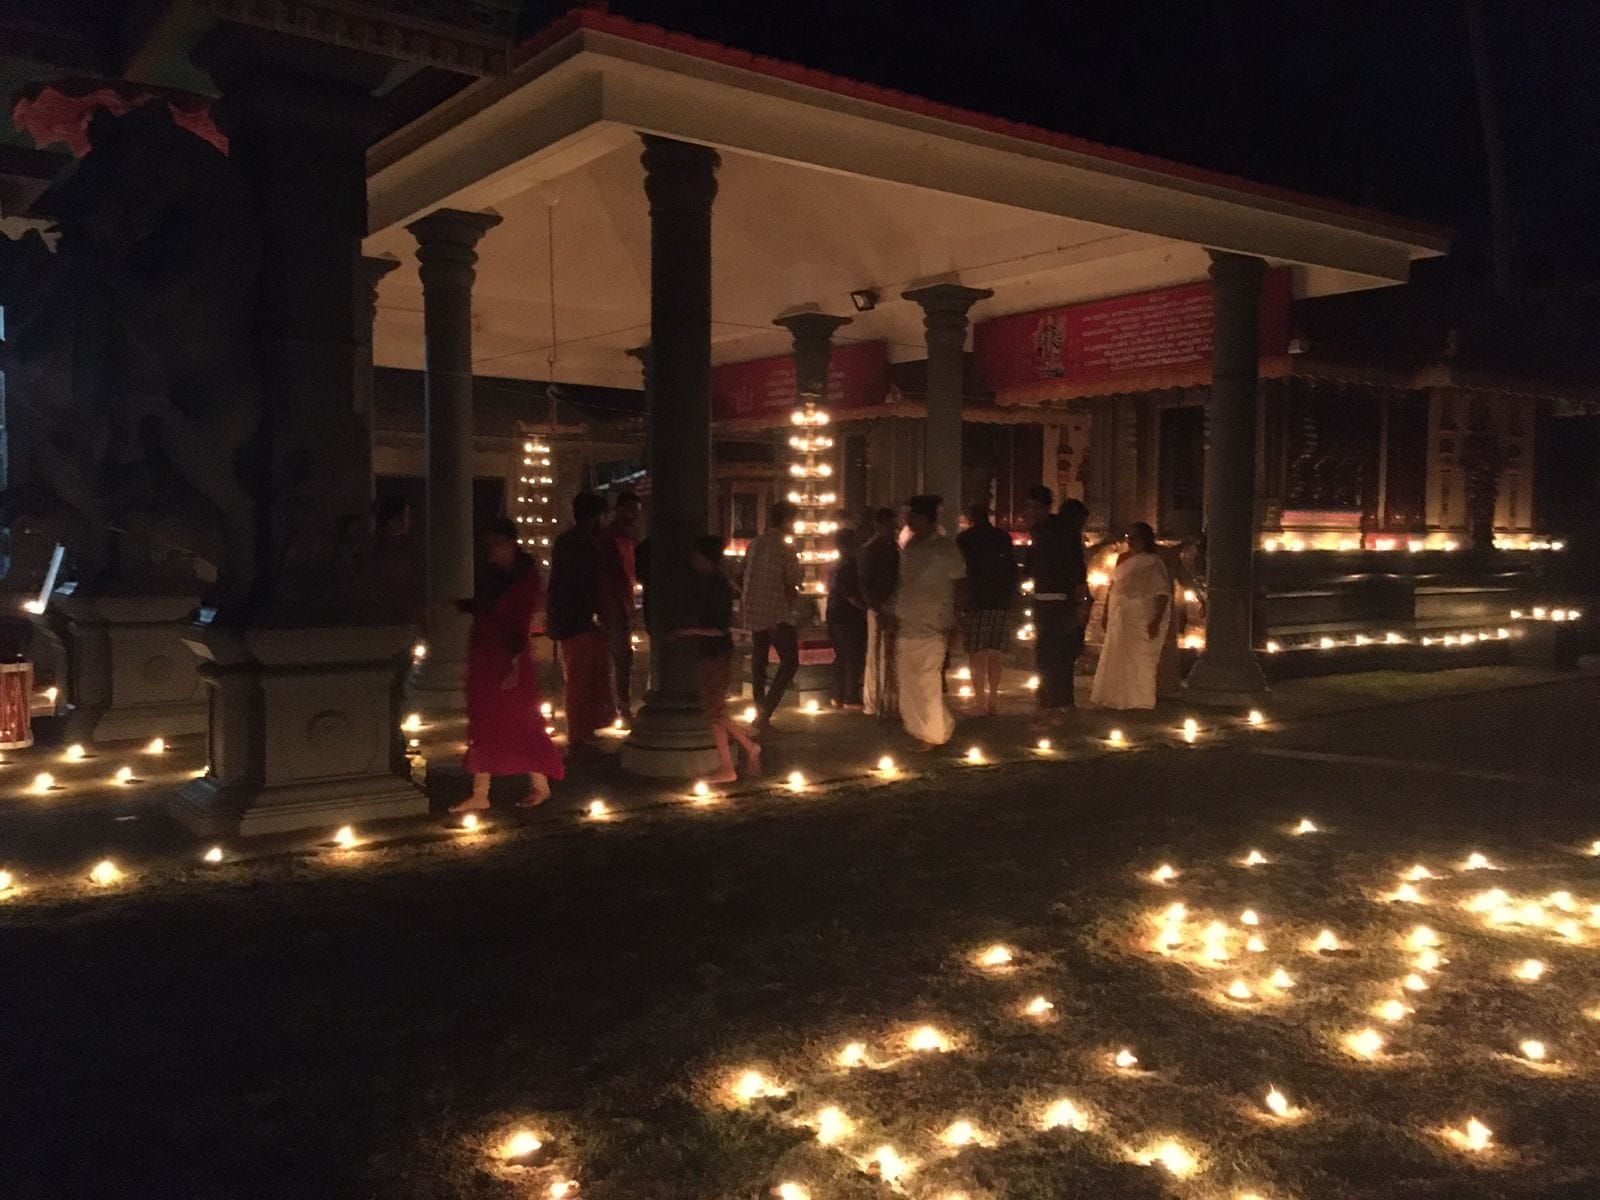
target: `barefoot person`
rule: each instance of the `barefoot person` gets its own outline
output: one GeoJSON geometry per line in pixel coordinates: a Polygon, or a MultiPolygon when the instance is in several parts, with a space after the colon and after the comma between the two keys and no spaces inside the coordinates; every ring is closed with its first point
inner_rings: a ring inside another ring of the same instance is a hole
{"type": "Polygon", "coordinates": [[[517,547],[517,529],[510,520],[495,521],[481,537],[485,563],[475,591],[466,676],[468,733],[465,769],[472,777],[471,797],[450,809],[456,813],[487,809],[492,776],[529,775],[529,791],[520,803],[530,806],[541,804],[550,794],[549,780],[562,778],[564,762],[544,729],[536,671],[528,643],[532,620],[544,603],[543,587],[535,561],[517,547]]]}
{"type": "Polygon", "coordinates": [[[1036,631],[1035,662],[1039,678],[1037,726],[1057,725],[1075,705],[1074,678],[1090,613],[1083,534],[1088,509],[1076,498],[1063,499],[1058,512],[1052,512],[1053,496],[1051,489],[1042,485],[1030,488],[1025,505],[1031,540],[1025,557],[1024,574],[1034,582],[1032,601],[1036,631]]]}
{"type": "Polygon", "coordinates": [[[556,643],[562,672],[569,753],[592,745],[596,732],[611,725],[616,715],[613,696],[611,647],[605,627],[606,604],[604,596],[605,553],[600,540],[600,522],[606,511],[606,500],[594,492],[583,492],[573,499],[574,525],[556,538],[552,546],[547,621],[548,634],[556,643]]]}
{"type": "Polygon", "coordinates": [[[864,711],[870,715],[893,716],[898,708],[897,685],[893,659],[894,638],[889,629],[889,605],[898,579],[899,555],[897,512],[892,508],[884,507],[873,512],[873,535],[860,547],[858,564],[858,581],[866,612],[867,635],[863,690],[864,711]]]}
{"type": "Polygon", "coordinates": [[[746,750],[746,775],[759,775],[761,768],[760,747],[727,714],[727,696],[732,672],[733,644],[731,635],[733,590],[722,569],[723,539],[713,534],[696,539],[692,560],[699,588],[696,625],[675,629],[670,636],[675,639],[695,638],[698,642],[698,676],[702,709],[712,732],[719,761],[719,772],[711,782],[726,783],[737,779],[729,738],[746,750]]]}
{"type": "Polygon", "coordinates": [[[1117,562],[1102,619],[1105,638],[1090,697],[1094,704],[1115,709],[1152,709],[1157,700],[1157,670],[1170,617],[1172,585],[1168,571],[1157,550],[1154,532],[1148,524],[1140,522],[1129,528],[1128,549],[1117,562]]]}
{"type": "Polygon", "coordinates": [[[963,640],[968,659],[975,699],[983,715],[994,716],[997,710],[1004,654],[1014,635],[1012,608],[1016,595],[1018,566],[1010,535],[993,524],[987,505],[977,502],[967,508],[969,526],[955,538],[965,563],[967,579],[967,603],[961,622],[963,640]]]}
{"type": "Polygon", "coordinates": [[[798,640],[794,614],[795,601],[803,581],[803,572],[796,552],[789,541],[798,509],[794,504],[782,499],[771,507],[766,528],[747,548],[741,608],[742,626],[751,632],[751,694],[758,711],[756,730],[758,736],[767,730],[798,670],[798,640]],[[779,666],[769,686],[767,680],[770,652],[777,652],[779,666]]]}
{"type": "Polygon", "coordinates": [[[630,490],[617,493],[611,518],[603,527],[600,537],[603,552],[602,597],[604,604],[603,621],[611,659],[614,707],[621,718],[631,722],[633,718],[631,683],[633,664],[632,632],[636,609],[635,590],[638,581],[637,560],[641,503],[639,496],[630,490]]]}
{"type": "Polygon", "coordinates": [[[828,574],[825,618],[834,654],[834,677],[831,701],[832,707],[859,711],[863,706],[863,680],[867,650],[867,613],[860,586],[857,536],[854,530],[847,527],[838,530],[834,537],[839,559],[828,574]]]}
{"type": "Polygon", "coordinates": [[[954,721],[944,701],[943,668],[950,647],[958,633],[961,593],[966,574],[964,559],[953,541],[938,531],[939,497],[923,494],[909,500],[907,522],[911,536],[901,552],[898,584],[891,603],[900,708],[906,730],[915,739],[917,751],[926,751],[948,742],[954,731],[954,721]]]}

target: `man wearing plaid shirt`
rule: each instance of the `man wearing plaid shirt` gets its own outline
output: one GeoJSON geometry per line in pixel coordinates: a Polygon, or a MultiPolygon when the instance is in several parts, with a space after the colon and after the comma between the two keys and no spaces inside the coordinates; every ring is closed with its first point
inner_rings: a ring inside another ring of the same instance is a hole
{"type": "Polygon", "coordinates": [[[804,578],[797,554],[786,540],[798,510],[791,502],[780,501],[772,506],[765,531],[752,541],[746,553],[741,610],[742,623],[752,636],[751,677],[753,698],[758,708],[757,734],[764,732],[798,670],[798,640],[793,618],[794,600],[804,578]],[[775,649],[780,663],[768,689],[767,680],[769,651],[775,649]]]}

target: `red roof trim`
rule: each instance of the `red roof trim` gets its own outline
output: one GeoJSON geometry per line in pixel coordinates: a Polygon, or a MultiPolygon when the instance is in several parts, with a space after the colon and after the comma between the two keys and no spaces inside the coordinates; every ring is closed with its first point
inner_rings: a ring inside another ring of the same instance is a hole
{"type": "Polygon", "coordinates": [[[870,83],[857,81],[665,29],[594,9],[573,10],[513,49],[508,59],[512,70],[576,31],[590,30],[648,45],[654,45],[706,61],[747,70],[843,96],[953,123],[1196,183],[1220,187],[1445,240],[1453,233],[1443,226],[1111,146],[999,117],[978,113],[870,83]]]}

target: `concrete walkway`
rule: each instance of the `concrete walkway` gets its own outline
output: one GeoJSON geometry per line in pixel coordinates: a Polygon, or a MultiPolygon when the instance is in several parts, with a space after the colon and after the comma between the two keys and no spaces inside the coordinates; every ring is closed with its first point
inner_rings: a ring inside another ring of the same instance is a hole
{"type": "MultiPolygon", "coordinates": [[[[917,756],[899,726],[857,713],[784,709],[764,741],[764,776],[713,789],[708,798],[627,777],[619,767],[620,733],[574,761],[549,802],[535,811],[515,808],[519,780],[500,780],[485,826],[505,829],[589,820],[596,800],[613,816],[659,806],[728,802],[794,794],[789,774],[800,771],[804,795],[848,787],[887,786],[960,772],[1004,770],[1007,763],[1042,760],[1059,763],[1162,749],[1205,750],[1269,732],[1303,731],[1306,753],[1316,753],[1318,719],[1340,713],[1550,683],[1573,678],[1572,674],[1513,666],[1486,666],[1422,673],[1384,671],[1283,682],[1262,703],[1263,724],[1253,727],[1242,713],[1207,712],[1175,701],[1147,713],[1117,713],[1083,708],[1041,747],[1028,726],[1034,703],[1025,672],[1008,671],[999,717],[961,716],[953,740],[944,750],[917,756]],[[877,766],[888,755],[895,769],[886,773],[877,766]],[[1192,741],[1183,727],[1191,719],[1196,723],[1192,741]]],[[[99,747],[76,759],[60,746],[7,753],[0,767],[0,867],[35,880],[78,881],[95,861],[108,857],[125,866],[193,869],[209,847],[165,817],[164,796],[204,768],[204,738],[173,738],[159,754],[142,745],[99,747]],[[39,786],[40,772],[52,776],[52,787],[39,786]],[[133,778],[119,783],[116,773],[126,768],[133,778]]],[[[433,817],[359,830],[363,839],[400,842],[460,836],[445,808],[464,793],[466,782],[458,767],[464,729],[459,721],[414,732],[413,773],[433,799],[433,817]]],[[[327,846],[333,829],[222,846],[227,859],[317,852],[327,846]]],[[[953,695],[958,715],[971,706],[953,695]]],[[[560,739],[561,710],[551,708],[560,739]]],[[[1087,701],[1087,680],[1082,680],[1079,701],[1087,701]]],[[[952,671],[952,690],[962,682],[952,671]]]]}

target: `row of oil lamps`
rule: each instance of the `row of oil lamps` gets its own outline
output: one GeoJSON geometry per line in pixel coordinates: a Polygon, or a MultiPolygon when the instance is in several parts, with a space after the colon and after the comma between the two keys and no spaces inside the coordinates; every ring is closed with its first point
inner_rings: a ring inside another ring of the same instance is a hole
{"type": "MultiPolygon", "coordinates": [[[[110,858],[97,862],[87,874],[90,882],[100,887],[124,882],[129,874],[110,858]]],[[[905,772],[893,756],[885,754],[877,760],[873,773],[882,780],[904,778],[905,772]]],[[[716,803],[721,797],[703,780],[692,783],[688,798],[698,807],[716,803]]],[[[354,849],[361,840],[352,826],[341,826],[327,844],[338,850],[354,849]]],[[[790,793],[800,794],[815,786],[802,770],[793,770],[784,777],[781,786],[790,793]]],[[[584,817],[596,821],[610,821],[616,814],[603,799],[593,799],[584,807],[584,817]]],[[[61,789],[53,774],[40,771],[29,786],[34,794],[47,795],[61,789]]],[[[958,760],[969,766],[992,765],[996,760],[978,745],[971,745],[958,760]]],[[[0,899],[16,897],[22,891],[15,873],[0,868],[0,899]]],[[[1203,732],[1197,719],[1187,717],[1175,731],[1187,744],[1195,744],[1203,732]]],[[[1121,728],[1111,728],[1102,742],[1109,749],[1126,749],[1133,744],[1121,728]]],[[[465,832],[479,832],[485,825],[477,813],[466,813],[457,826],[465,832]]],[[[1036,738],[1031,749],[1042,758],[1054,755],[1058,750],[1049,737],[1036,738]]],[[[408,734],[419,734],[426,726],[419,713],[406,716],[400,728],[408,734]]],[[[65,760],[76,764],[91,757],[84,746],[75,743],[62,753],[65,760]]],[[[222,847],[213,845],[202,853],[202,862],[216,866],[228,858],[222,847]]],[[[113,781],[122,786],[140,780],[132,767],[124,765],[115,772],[113,781]]],[[[1244,723],[1252,727],[1264,726],[1267,719],[1259,709],[1248,712],[1244,723]]],[[[165,754],[166,742],[158,736],[144,747],[145,754],[165,754]]],[[[552,720],[555,711],[547,702],[543,707],[543,716],[552,720]]],[[[814,716],[821,711],[814,700],[806,710],[814,716]]],[[[748,722],[756,719],[753,707],[743,714],[748,722]]],[[[620,718],[613,732],[626,732],[620,718]]]]}

